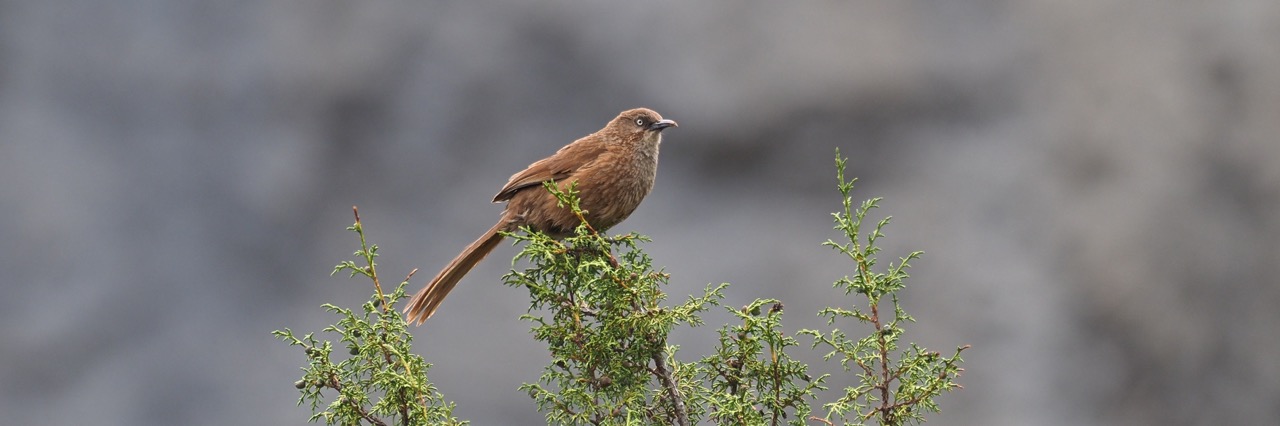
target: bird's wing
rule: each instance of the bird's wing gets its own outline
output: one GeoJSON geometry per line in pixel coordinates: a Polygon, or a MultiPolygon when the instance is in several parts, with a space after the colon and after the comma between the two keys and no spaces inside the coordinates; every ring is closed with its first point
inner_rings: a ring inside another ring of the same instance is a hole
{"type": "Polygon", "coordinates": [[[570,176],[577,170],[591,163],[598,157],[607,150],[605,143],[582,143],[587,142],[584,138],[561,148],[553,155],[532,164],[522,171],[512,175],[507,183],[494,198],[494,202],[507,201],[522,189],[532,186],[539,185],[547,181],[560,181],[570,176]]]}

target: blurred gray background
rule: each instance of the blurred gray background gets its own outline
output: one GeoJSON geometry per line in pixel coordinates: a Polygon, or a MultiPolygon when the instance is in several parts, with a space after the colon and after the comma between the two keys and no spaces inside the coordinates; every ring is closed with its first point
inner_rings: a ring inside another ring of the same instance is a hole
{"type": "MultiPolygon", "coordinates": [[[[918,320],[906,338],[941,351],[969,343],[963,391],[944,396],[936,423],[997,425],[1278,424],[1280,416],[1280,1],[1153,1],[630,2],[620,3],[250,1],[7,1],[0,7],[0,424],[195,425],[304,424],[309,412],[294,405],[302,352],[271,338],[274,328],[315,331],[333,320],[320,303],[359,304],[371,291],[364,281],[328,276],[332,266],[357,248],[349,207],[359,204],[370,239],[382,247],[381,272],[391,282],[418,266],[415,290],[498,217],[501,207],[487,202],[509,175],[636,105],[654,108],[682,125],[667,132],[656,190],[617,232],[637,231],[654,237],[647,250],[673,277],[669,292],[679,300],[711,283],[730,282],[729,307],[763,296],[785,300],[788,330],[825,327],[813,312],[840,299],[829,285],[851,266],[819,243],[834,236],[828,214],[839,207],[832,162],[836,147],[849,157],[857,198],[887,197],[876,217],[892,215],[883,262],[923,249],[903,301],[918,320]]],[[[429,376],[475,425],[528,425],[543,419],[517,385],[536,379],[546,351],[526,334],[526,293],[498,283],[516,250],[505,245],[466,278],[433,320],[417,330],[416,348],[435,364],[429,376]]],[[[707,355],[714,325],[677,332],[685,361],[707,355]]],[[[717,326],[729,318],[719,310],[706,317],[717,326]]]]}

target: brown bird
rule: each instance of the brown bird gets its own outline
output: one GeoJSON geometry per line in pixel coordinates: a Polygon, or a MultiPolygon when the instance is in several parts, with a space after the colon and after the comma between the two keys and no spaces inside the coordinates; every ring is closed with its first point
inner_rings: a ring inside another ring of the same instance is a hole
{"type": "Polygon", "coordinates": [[[500,231],[514,231],[525,225],[556,238],[571,235],[581,221],[568,208],[558,207],[556,198],[543,187],[543,182],[553,181],[563,190],[576,181],[580,205],[590,226],[599,231],[604,231],[626,219],[652,189],[656,174],[661,133],[665,128],[678,126],[675,121],[663,118],[656,112],[643,107],[622,112],[602,129],[564,146],[551,156],[536,162],[511,177],[494,198],[493,202],[508,202],[500,220],[466,248],[432,279],[430,283],[413,297],[405,309],[409,322],[419,324],[431,317],[458,281],[499,244],[503,237],[500,231]]]}

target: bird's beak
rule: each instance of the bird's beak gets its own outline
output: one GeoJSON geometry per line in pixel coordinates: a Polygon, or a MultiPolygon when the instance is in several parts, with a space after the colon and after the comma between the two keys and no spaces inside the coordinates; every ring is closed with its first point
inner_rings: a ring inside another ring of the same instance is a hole
{"type": "Polygon", "coordinates": [[[664,119],[654,123],[650,125],[649,129],[651,130],[658,131],[670,127],[678,127],[678,124],[673,120],[668,119],[664,119]]]}

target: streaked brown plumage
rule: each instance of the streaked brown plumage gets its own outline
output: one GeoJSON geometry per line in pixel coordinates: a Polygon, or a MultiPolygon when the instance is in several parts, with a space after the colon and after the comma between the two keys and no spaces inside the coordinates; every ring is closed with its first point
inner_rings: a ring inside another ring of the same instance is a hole
{"type": "Polygon", "coordinates": [[[514,231],[525,225],[557,238],[571,234],[580,221],[568,208],[557,207],[557,201],[541,184],[547,181],[555,181],[563,190],[576,181],[581,208],[586,212],[587,222],[596,230],[603,231],[625,220],[652,189],[657,169],[659,147],[662,129],[677,126],[674,121],[664,119],[656,112],[643,107],[622,112],[602,129],[566,145],[551,156],[533,163],[521,172],[514,174],[494,198],[494,202],[507,202],[503,215],[497,223],[467,247],[454,259],[424,288],[411,299],[405,310],[409,322],[419,324],[433,315],[442,301],[464,275],[496,247],[503,238],[499,231],[514,231]]]}

